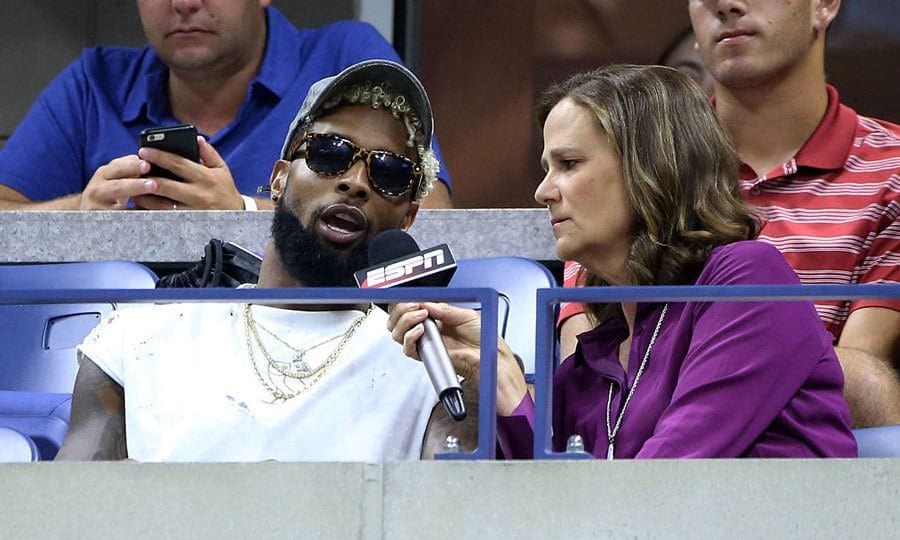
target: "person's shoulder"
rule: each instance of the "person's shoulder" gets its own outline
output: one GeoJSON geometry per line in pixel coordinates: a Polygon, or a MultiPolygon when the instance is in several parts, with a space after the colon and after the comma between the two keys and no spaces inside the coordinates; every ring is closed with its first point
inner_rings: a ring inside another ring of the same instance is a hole
{"type": "Polygon", "coordinates": [[[719,246],[713,249],[710,255],[710,259],[745,258],[745,257],[756,258],[781,257],[780,253],[773,245],[757,240],[746,240],[729,243],[719,246]]]}
{"type": "Polygon", "coordinates": [[[858,130],[864,133],[878,133],[890,136],[896,139],[900,139],[900,125],[886,120],[857,114],[858,130]]]}
{"type": "Polygon", "coordinates": [[[857,114],[857,125],[853,144],[857,149],[865,150],[869,153],[876,153],[893,155],[900,155],[900,125],[881,119],[857,114]]]}
{"type": "Polygon", "coordinates": [[[120,73],[132,66],[142,63],[150,52],[149,45],[141,48],[98,46],[84,49],[79,60],[86,70],[91,72],[120,73]]]}
{"type": "Polygon", "coordinates": [[[378,306],[372,306],[369,310],[367,316],[370,320],[380,323],[381,322],[385,322],[385,328],[387,328],[386,325],[389,315],[385,310],[378,306]]]}
{"type": "Polygon", "coordinates": [[[707,260],[706,266],[765,266],[781,264],[786,264],[783,255],[771,244],[757,240],[745,240],[719,246],[712,250],[707,260]]]}
{"type": "Polygon", "coordinates": [[[80,57],[69,66],[63,77],[72,80],[77,84],[116,101],[133,89],[134,85],[141,75],[155,65],[155,56],[149,46],[143,48],[113,47],[102,46],[85,49],[80,57]]]}
{"type": "Polygon", "coordinates": [[[104,323],[118,327],[139,327],[151,333],[162,327],[176,325],[181,327],[194,321],[211,320],[225,314],[232,315],[239,312],[237,304],[184,302],[185,303],[155,304],[123,304],[104,323]]]}
{"type": "Polygon", "coordinates": [[[340,37],[358,37],[368,35],[380,35],[373,25],[367,22],[350,20],[341,20],[321,26],[313,31],[321,36],[340,37]]]}
{"type": "Polygon", "coordinates": [[[73,82],[80,85],[92,85],[102,81],[118,80],[135,66],[140,65],[144,60],[147,52],[143,49],[120,47],[100,47],[84,48],[81,55],[70,63],[66,68],[59,73],[55,80],[56,83],[69,84],[73,82]]]}
{"type": "Polygon", "coordinates": [[[303,69],[310,72],[332,75],[348,66],[367,59],[381,58],[399,62],[400,58],[389,42],[369,23],[347,20],[334,22],[311,30],[299,30],[298,38],[303,69]]]}
{"type": "Polygon", "coordinates": [[[295,24],[282,12],[273,6],[268,6],[267,11],[269,24],[275,26],[276,33],[290,33],[295,32],[302,36],[312,38],[332,35],[350,35],[361,32],[365,32],[378,33],[374,26],[366,22],[346,19],[337,20],[317,27],[300,27],[295,24]]]}
{"type": "Polygon", "coordinates": [[[388,350],[396,352],[398,356],[405,356],[402,351],[402,346],[395,342],[387,328],[389,316],[387,312],[378,306],[374,306],[366,311],[364,323],[364,332],[370,340],[378,341],[387,346],[388,350]]]}
{"type": "MultiPolygon", "coordinates": [[[[366,22],[347,20],[341,20],[314,29],[300,30],[301,40],[316,48],[329,47],[336,55],[345,54],[349,51],[367,51],[371,55],[379,56],[385,54],[383,49],[391,47],[374,26],[366,22]]],[[[353,61],[359,61],[354,55],[353,61]]]]}
{"type": "Polygon", "coordinates": [[[712,250],[697,281],[697,285],[726,284],[798,284],[799,280],[780,252],[770,244],[755,240],[749,240],[730,243],[716,248],[712,250]]]}
{"type": "Polygon", "coordinates": [[[85,338],[84,345],[90,347],[97,343],[104,342],[108,340],[129,339],[141,340],[145,336],[158,330],[160,319],[160,314],[166,306],[141,304],[126,304],[118,304],[116,309],[91,330],[90,334],[85,338]]]}

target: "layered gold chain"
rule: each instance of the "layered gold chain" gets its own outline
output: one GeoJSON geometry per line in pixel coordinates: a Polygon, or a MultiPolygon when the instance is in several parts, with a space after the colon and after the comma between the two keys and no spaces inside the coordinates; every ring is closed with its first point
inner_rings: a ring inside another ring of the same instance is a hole
{"type": "Polygon", "coordinates": [[[249,303],[245,307],[245,320],[249,322],[251,332],[255,341],[262,350],[265,350],[261,339],[257,329],[261,330],[270,336],[285,347],[291,350],[294,354],[293,358],[291,363],[294,369],[290,370],[286,368],[280,367],[283,363],[278,362],[277,370],[283,375],[295,378],[299,378],[311,376],[315,372],[309,368],[304,359],[307,353],[326,344],[346,336],[350,328],[338,334],[305,348],[295,348],[275,333],[258,322],[253,316],[249,303]]]}
{"type": "MultiPolygon", "coordinates": [[[[334,363],[353,336],[372,310],[371,306],[366,313],[353,321],[347,331],[305,350],[307,351],[334,340],[342,336],[340,341],[322,364],[313,369],[296,369],[284,368],[283,363],[275,360],[264,346],[256,329],[258,323],[253,319],[249,304],[245,304],[243,309],[244,335],[250,362],[260,384],[273,396],[272,403],[283,402],[302,394],[318,382],[330,366],[334,363]],[[268,364],[264,374],[257,365],[256,356],[254,352],[254,342],[268,364]],[[289,379],[299,382],[302,386],[298,389],[291,389],[288,384],[289,379]],[[281,389],[274,379],[279,374],[282,379],[281,385],[286,389],[281,389]]],[[[274,335],[279,341],[286,345],[284,341],[274,335]]],[[[272,333],[264,329],[268,333],[272,333]]]]}

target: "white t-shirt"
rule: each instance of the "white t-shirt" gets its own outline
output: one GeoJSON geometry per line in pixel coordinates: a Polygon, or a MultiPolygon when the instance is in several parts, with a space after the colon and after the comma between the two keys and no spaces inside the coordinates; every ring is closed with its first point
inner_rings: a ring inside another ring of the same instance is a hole
{"type": "MultiPolygon", "coordinates": [[[[285,401],[272,402],[272,393],[263,386],[250,361],[242,304],[188,303],[136,307],[118,311],[95,328],[79,347],[79,354],[86,356],[124,388],[128,456],[139,461],[200,461],[237,462],[273,459],[287,461],[341,461],[382,462],[419,458],[426,425],[437,398],[422,364],[405,357],[386,329],[387,313],[373,307],[323,376],[303,393],[285,401]]],[[[343,334],[363,312],[352,310],[318,312],[289,310],[253,305],[252,318],[289,345],[301,349],[343,334]]],[[[272,359],[288,361],[295,354],[268,333],[257,331],[272,359]]],[[[323,363],[342,338],[335,338],[311,350],[304,358],[312,369],[323,363]]],[[[257,369],[266,378],[268,362],[251,338],[257,369]]]]}

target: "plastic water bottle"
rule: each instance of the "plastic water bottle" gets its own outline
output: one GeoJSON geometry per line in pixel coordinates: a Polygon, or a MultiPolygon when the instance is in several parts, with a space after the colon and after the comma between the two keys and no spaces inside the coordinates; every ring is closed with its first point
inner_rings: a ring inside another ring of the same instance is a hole
{"type": "Polygon", "coordinates": [[[448,434],[444,443],[443,448],[444,453],[459,453],[460,451],[457,437],[448,434]]]}
{"type": "Polygon", "coordinates": [[[572,434],[567,440],[566,453],[577,454],[583,454],[587,453],[584,445],[584,441],[581,435],[577,434],[572,434]]]}

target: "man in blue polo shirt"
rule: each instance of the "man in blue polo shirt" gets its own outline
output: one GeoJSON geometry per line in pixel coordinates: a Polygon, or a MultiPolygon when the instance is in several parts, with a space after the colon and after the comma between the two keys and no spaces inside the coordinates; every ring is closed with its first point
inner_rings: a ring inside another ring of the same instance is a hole
{"type": "MultiPolygon", "coordinates": [[[[280,139],[312,83],[361,60],[379,58],[400,61],[392,47],[369,24],[345,21],[314,30],[298,30],[266,0],[216,0],[174,3],[167,0],[137,0],[137,6],[149,45],[139,49],[97,47],[85,51],[81,58],[61,73],[42,93],[0,153],[0,209],[39,210],[111,210],[132,207],[157,210],[271,208],[269,198],[253,198],[259,186],[265,186],[280,150],[280,139]],[[196,125],[199,133],[201,165],[175,155],[147,148],[137,149],[137,138],[142,129],[184,123],[196,125]],[[152,163],[175,172],[183,181],[144,176],[152,163]]],[[[450,179],[442,162],[436,189],[423,201],[423,207],[450,207],[450,179]]]]}

